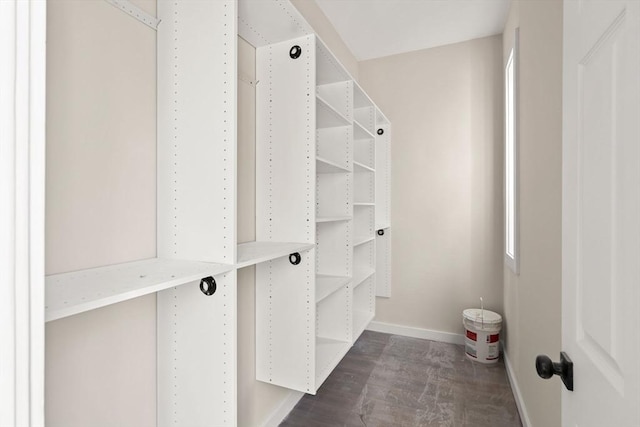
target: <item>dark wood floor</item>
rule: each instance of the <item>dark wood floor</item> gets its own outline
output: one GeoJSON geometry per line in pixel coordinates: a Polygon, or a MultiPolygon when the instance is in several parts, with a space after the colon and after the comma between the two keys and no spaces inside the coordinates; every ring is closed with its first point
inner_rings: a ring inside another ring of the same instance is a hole
{"type": "Polygon", "coordinates": [[[521,423],[502,359],[498,364],[489,366],[469,361],[464,354],[464,346],[365,331],[349,352],[315,395],[305,395],[282,423],[281,427],[396,427],[408,426],[493,427],[521,427],[521,423]]]}

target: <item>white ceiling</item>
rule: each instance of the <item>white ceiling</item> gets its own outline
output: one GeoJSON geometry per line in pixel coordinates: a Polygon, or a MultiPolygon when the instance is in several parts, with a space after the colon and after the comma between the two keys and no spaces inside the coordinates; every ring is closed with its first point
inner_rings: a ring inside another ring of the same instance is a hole
{"type": "Polygon", "coordinates": [[[509,0],[315,0],[332,23],[357,60],[364,60],[449,44],[502,33],[508,11],[509,0]]]}

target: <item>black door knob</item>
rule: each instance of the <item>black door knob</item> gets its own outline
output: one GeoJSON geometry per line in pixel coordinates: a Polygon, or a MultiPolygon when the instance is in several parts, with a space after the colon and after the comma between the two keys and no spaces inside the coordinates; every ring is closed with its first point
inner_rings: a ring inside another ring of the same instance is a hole
{"type": "Polygon", "coordinates": [[[571,360],[565,352],[560,352],[560,362],[553,362],[547,355],[540,355],[536,357],[536,362],[535,362],[537,374],[544,379],[548,379],[555,375],[559,375],[568,390],[573,391],[573,364],[571,360]]]}

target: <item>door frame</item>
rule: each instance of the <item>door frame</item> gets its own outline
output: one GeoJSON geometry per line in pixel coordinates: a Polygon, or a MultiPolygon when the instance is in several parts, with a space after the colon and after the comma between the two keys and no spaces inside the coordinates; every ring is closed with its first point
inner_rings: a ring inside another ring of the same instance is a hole
{"type": "Polygon", "coordinates": [[[1,0],[0,5],[0,62],[4,65],[0,71],[0,173],[0,254],[0,318],[0,373],[6,373],[0,376],[0,425],[44,426],[44,258],[45,158],[46,2],[39,0],[1,0]]]}

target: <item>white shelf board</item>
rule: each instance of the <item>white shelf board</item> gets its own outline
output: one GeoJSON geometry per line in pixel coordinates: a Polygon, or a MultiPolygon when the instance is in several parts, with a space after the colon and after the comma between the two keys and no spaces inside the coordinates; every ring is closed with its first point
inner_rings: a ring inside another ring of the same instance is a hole
{"type": "Polygon", "coordinates": [[[356,202],[355,201],[354,206],[370,207],[375,206],[375,203],[371,202],[356,202]]]}
{"type": "Polygon", "coordinates": [[[373,134],[366,129],[365,127],[355,120],[353,121],[354,135],[354,139],[358,140],[359,139],[373,139],[375,138],[373,134]]]}
{"type": "Polygon", "coordinates": [[[205,277],[218,275],[233,270],[232,265],[155,258],[144,260],[47,276],[45,280],[45,321],[51,321],[102,307],[199,280],[205,277]]]}
{"type": "Polygon", "coordinates": [[[316,173],[338,173],[351,172],[348,168],[338,164],[338,163],[332,161],[318,156],[316,159],[316,173]]]}
{"type": "Polygon", "coordinates": [[[314,248],[314,244],[303,243],[263,242],[248,242],[237,245],[237,259],[236,268],[241,268],[253,265],[289,255],[296,252],[302,252],[314,248]]]}
{"type": "Polygon", "coordinates": [[[354,166],[354,169],[356,172],[361,171],[371,172],[375,172],[375,169],[362,163],[355,161],[353,162],[354,166]]]}
{"type": "Polygon", "coordinates": [[[378,223],[375,225],[375,229],[377,230],[390,228],[390,223],[378,223]]]}
{"type": "Polygon", "coordinates": [[[354,341],[359,337],[373,319],[375,314],[371,312],[359,310],[353,310],[353,325],[354,341]]]}
{"type": "Polygon", "coordinates": [[[321,275],[320,274],[316,276],[316,303],[320,302],[329,296],[343,287],[352,280],[350,277],[339,276],[321,275]]]}
{"type": "Polygon", "coordinates": [[[376,137],[370,132],[362,125],[358,122],[354,120],[353,122],[354,134],[354,139],[357,140],[372,140],[376,137]]]}
{"type": "Polygon", "coordinates": [[[354,242],[353,246],[355,247],[361,245],[370,241],[374,240],[376,238],[372,235],[368,235],[370,236],[357,236],[354,238],[354,242]]]}
{"type": "Polygon", "coordinates": [[[350,125],[350,121],[320,96],[316,95],[316,128],[325,128],[345,126],[350,125]]]}
{"type": "Polygon", "coordinates": [[[357,271],[354,275],[353,280],[353,284],[354,288],[360,285],[361,284],[375,273],[375,269],[371,268],[372,267],[368,267],[366,268],[356,268],[357,271]]]}
{"type": "Polygon", "coordinates": [[[322,337],[316,337],[316,389],[320,387],[320,386],[337,365],[347,352],[351,346],[351,343],[322,337]]]}
{"type": "Polygon", "coordinates": [[[352,216],[328,216],[324,217],[316,217],[316,223],[335,222],[344,221],[348,221],[352,219],[352,216]]]}

